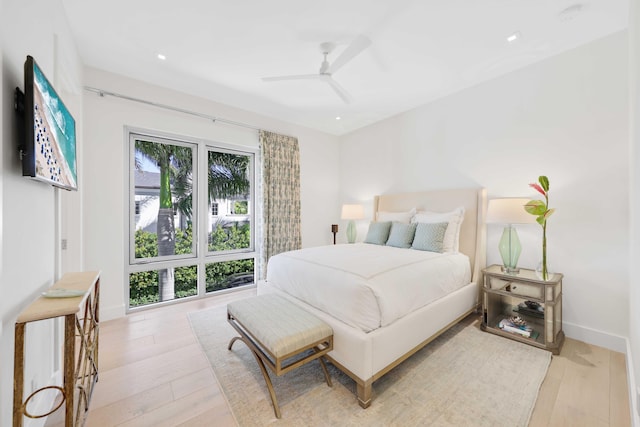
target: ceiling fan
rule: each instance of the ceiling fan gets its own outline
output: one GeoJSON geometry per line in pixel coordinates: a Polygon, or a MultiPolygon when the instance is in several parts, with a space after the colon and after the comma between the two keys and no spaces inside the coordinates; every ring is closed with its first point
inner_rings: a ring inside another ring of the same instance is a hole
{"type": "Polygon", "coordinates": [[[352,100],[351,95],[337,82],[333,79],[332,75],[347,63],[371,45],[371,40],[363,34],[354,39],[348,47],[331,63],[329,63],[327,57],[335,48],[337,44],[330,42],[325,42],[320,44],[320,52],[324,55],[324,59],[321,64],[318,74],[291,75],[261,78],[265,82],[269,82],[289,80],[319,80],[328,84],[345,103],[349,104],[352,100]]]}

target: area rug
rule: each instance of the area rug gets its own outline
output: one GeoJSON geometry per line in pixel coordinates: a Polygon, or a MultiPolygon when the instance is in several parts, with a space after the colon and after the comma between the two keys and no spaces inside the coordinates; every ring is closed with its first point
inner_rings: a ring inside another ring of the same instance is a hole
{"type": "Polygon", "coordinates": [[[552,354],[540,349],[480,331],[477,316],[469,316],[373,384],[373,402],[366,411],[358,405],[355,395],[355,382],[329,363],[333,386],[328,388],[317,360],[279,377],[270,372],[282,414],[282,419],[275,418],[267,388],[254,356],[242,342],[236,342],[231,352],[227,348],[229,340],[237,334],[226,320],[226,307],[222,306],[189,314],[191,325],[240,426],[280,425],[285,426],[503,426],[527,426],[552,354]]]}

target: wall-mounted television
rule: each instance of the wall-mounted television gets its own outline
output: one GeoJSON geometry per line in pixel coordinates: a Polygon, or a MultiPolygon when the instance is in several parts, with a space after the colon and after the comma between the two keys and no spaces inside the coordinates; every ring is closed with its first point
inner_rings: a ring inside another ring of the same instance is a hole
{"type": "Polygon", "coordinates": [[[57,93],[36,62],[31,56],[27,56],[24,68],[25,82],[24,99],[23,103],[24,107],[25,136],[21,149],[23,176],[28,176],[55,186],[70,190],[77,190],[77,178],[76,135],[75,120],[57,93]]]}

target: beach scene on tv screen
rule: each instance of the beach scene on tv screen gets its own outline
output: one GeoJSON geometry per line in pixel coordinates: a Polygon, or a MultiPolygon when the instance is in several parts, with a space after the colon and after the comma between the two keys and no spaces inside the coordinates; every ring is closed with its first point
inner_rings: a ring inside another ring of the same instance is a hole
{"type": "Polygon", "coordinates": [[[34,125],[36,176],[43,179],[64,187],[77,188],[76,154],[75,121],[53,89],[37,65],[34,63],[34,125]]]}

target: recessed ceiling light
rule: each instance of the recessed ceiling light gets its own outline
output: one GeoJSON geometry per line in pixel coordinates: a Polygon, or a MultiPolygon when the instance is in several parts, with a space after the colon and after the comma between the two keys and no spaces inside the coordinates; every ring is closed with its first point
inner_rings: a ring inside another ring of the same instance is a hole
{"type": "Polygon", "coordinates": [[[522,38],[521,34],[518,30],[507,37],[507,41],[510,43],[514,43],[522,38]]]}
{"type": "Polygon", "coordinates": [[[157,56],[158,59],[162,60],[166,60],[166,56],[164,54],[158,53],[157,56]]]}
{"type": "Polygon", "coordinates": [[[336,116],[335,120],[336,119],[337,120],[341,120],[341,117],[340,116],[336,116]]]}

